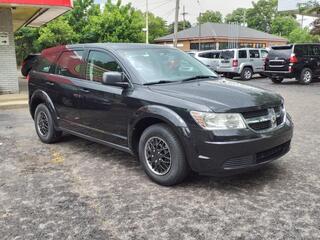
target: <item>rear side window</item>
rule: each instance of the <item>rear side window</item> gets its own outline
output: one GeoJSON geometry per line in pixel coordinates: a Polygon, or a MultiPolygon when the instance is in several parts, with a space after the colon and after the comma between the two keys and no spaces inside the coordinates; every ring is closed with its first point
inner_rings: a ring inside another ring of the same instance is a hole
{"type": "Polygon", "coordinates": [[[264,50],[261,50],[261,56],[262,58],[266,58],[268,55],[268,51],[264,50]]]}
{"type": "Polygon", "coordinates": [[[120,66],[117,62],[112,56],[105,52],[95,51],[90,51],[87,62],[86,73],[86,78],[91,81],[101,82],[102,80],[103,73],[111,71],[122,72],[122,70],[120,66]]]}
{"type": "Polygon", "coordinates": [[[311,46],[311,54],[314,55],[320,56],[320,45],[315,45],[311,46]]]}
{"type": "Polygon", "coordinates": [[[81,69],[82,64],[83,66],[83,61],[82,57],[83,51],[81,50],[72,50],[70,51],[66,51],[62,53],[58,60],[55,73],[63,76],[77,78],[82,78],[81,69]]]}
{"type": "Polygon", "coordinates": [[[260,58],[259,50],[249,50],[249,54],[250,58],[260,58]]]}
{"type": "Polygon", "coordinates": [[[239,50],[239,54],[238,52],[239,58],[247,58],[247,51],[245,50],[239,50]]]}
{"type": "Polygon", "coordinates": [[[226,51],[222,51],[221,53],[221,57],[219,58],[228,59],[234,58],[234,53],[236,53],[232,50],[228,50],[226,51]]]}
{"type": "Polygon", "coordinates": [[[52,64],[49,60],[42,56],[38,58],[37,64],[35,68],[36,71],[45,73],[49,73],[50,71],[51,66],[52,64]]]}
{"type": "Polygon", "coordinates": [[[310,54],[308,53],[312,51],[309,51],[310,45],[297,45],[294,47],[294,51],[297,56],[306,56],[310,54]]]}
{"type": "Polygon", "coordinates": [[[206,58],[211,58],[209,59],[213,58],[213,54],[211,53],[201,53],[200,52],[199,57],[206,58]]]}

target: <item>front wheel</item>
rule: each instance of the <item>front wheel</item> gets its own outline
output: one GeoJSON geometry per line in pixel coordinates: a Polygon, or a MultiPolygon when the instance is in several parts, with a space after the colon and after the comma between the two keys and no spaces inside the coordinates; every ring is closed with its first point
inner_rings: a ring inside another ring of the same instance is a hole
{"type": "Polygon", "coordinates": [[[306,85],[311,83],[313,77],[312,70],[308,68],[306,68],[302,70],[298,79],[299,83],[306,85]]]}
{"type": "Polygon", "coordinates": [[[179,139],[176,135],[171,129],[171,128],[164,124],[157,124],[151,126],[144,131],[140,139],[139,146],[139,157],[142,165],[147,175],[155,182],[161,185],[168,186],[174,185],[179,183],[183,181],[189,172],[189,167],[186,161],[184,151],[179,139]]]}
{"type": "Polygon", "coordinates": [[[49,110],[47,106],[44,104],[39,104],[36,109],[34,119],[36,131],[38,136],[42,142],[47,143],[52,143],[58,141],[62,134],[62,132],[55,129],[52,115],[49,110]]]}
{"type": "Polygon", "coordinates": [[[253,75],[253,72],[251,68],[247,67],[246,67],[242,70],[241,74],[241,78],[242,80],[246,80],[246,81],[251,79],[253,75]]]}

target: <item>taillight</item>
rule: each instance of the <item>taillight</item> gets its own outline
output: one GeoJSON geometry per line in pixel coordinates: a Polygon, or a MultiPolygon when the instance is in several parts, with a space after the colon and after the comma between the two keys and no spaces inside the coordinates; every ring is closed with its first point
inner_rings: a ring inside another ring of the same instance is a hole
{"type": "Polygon", "coordinates": [[[234,59],[232,62],[232,67],[238,67],[238,60],[234,59]]]}
{"type": "Polygon", "coordinates": [[[30,79],[30,74],[28,74],[26,78],[27,81],[31,80],[30,79]]]}
{"type": "Polygon", "coordinates": [[[291,54],[290,59],[289,57],[289,62],[292,63],[298,63],[298,60],[296,56],[294,55],[296,54],[291,54]]]}

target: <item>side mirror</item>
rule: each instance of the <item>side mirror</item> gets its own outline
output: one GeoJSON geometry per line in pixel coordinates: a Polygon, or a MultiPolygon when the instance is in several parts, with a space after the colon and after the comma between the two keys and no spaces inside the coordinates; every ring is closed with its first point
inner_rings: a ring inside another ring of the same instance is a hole
{"type": "Polygon", "coordinates": [[[127,82],[125,77],[123,73],[117,72],[105,72],[103,73],[102,82],[104,85],[117,86],[124,88],[125,88],[129,87],[129,83],[127,82]]]}

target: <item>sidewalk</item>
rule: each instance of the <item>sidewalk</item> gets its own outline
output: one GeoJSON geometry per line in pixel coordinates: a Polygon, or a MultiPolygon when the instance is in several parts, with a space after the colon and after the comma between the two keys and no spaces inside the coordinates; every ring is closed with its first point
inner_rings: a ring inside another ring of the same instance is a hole
{"type": "Polygon", "coordinates": [[[23,77],[21,76],[20,72],[18,72],[19,80],[19,85],[20,93],[18,94],[8,94],[0,95],[0,110],[3,109],[23,108],[27,107],[28,105],[28,91],[27,80],[23,77]]]}

